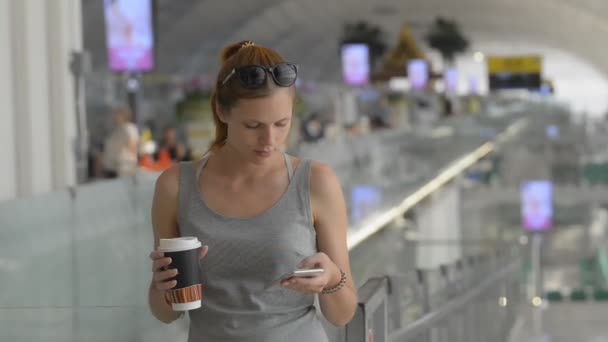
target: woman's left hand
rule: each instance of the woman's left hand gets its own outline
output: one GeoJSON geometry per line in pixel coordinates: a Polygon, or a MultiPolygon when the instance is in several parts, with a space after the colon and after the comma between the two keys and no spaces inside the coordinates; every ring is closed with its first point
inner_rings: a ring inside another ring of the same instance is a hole
{"type": "Polygon", "coordinates": [[[325,288],[331,287],[336,285],[339,283],[341,275],[338,267],[324,252],[320,252],[312,256],[306,258],[300,262],[297,266],[298,269],[307,269],[320,268],[324,269],[323,274],[314,277],[304,278],[291,277],[281,281],[281,286],[296,291],[309,294],[318,294],[325,288]]]}

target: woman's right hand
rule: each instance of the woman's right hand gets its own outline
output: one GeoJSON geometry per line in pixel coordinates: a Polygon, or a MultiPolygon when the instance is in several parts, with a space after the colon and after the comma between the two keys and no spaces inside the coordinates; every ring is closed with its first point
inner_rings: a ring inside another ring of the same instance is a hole
{"type": "MultiPolygon", "coordinates": [[[[152,265],[153,277],[154,288],[160,291],[167,291],[173,288],[177,285],[177,280],[166,281],[169,279],[175,277],[178,273],[177,269],[167,269],[166,267],[170,265],[172,261],[170,257],[165,257],[163,252],[157,251],[152,251],[149,256],[152,261],[152,265]]],[[[208,248],[207,246],[202,246],[200,256],[200,260],[207,254],[208,248]]]]}

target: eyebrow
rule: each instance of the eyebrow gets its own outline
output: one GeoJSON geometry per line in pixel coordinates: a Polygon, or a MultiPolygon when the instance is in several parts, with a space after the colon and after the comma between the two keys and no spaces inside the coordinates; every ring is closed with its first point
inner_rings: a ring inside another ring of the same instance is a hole
{"type": "MultiPolygon", "coordinates": [[[[254,120],[247,120],[244,122],[249,123],[254,123],[261,124],[265,124],[265,123],[260,121],[254,120]]],[[[290,118],[288,117],[286,117],[276,121],[275,123],[276,123],[289,120],[290,118]]]]}

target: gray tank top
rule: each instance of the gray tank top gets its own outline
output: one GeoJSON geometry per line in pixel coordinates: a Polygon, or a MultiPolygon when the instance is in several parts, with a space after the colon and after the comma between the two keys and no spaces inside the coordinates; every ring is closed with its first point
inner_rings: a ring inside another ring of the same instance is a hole
{"type": "Polygon", "coordinates": [[[292,342],[317,341],[323,342],[328,340],[314,305],[314,296],[302,294],[291,290],[282,288],[276,280],[293,269],[303,258],[317,253],[315,229],[312,224],[309,191],[311,160],[302,160],[294,172],[292,168],[291,156],[285,155],[286,165],[290,178],[288,189],[271,208],[252,218],[227,218],[211,210],[205,203],[198,189],[198,177],[207,160],[203,159],[197,171],[192,162],[180,163],[178,222],[182,236],[196,236],[210,249],[207,255],[201,262],[201,272],[204,285],[202,307],[189,312],[190,319],[189,342],[240,341],[292,342]]]}

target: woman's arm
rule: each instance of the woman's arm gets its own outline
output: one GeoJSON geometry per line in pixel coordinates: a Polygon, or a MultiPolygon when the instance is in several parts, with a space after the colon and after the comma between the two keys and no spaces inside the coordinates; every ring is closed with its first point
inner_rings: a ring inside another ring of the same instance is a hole
{"type": "Polygon", "coordinates": [[[346,283],[344,287],[336,292],[329,294],[319,294],[321,309],[326,319],[335,325],[342,326],[348,323],[354,316],[357,304],[357,294],[351,273],[347,242],[347,232],[348,224],[346,207],[342,190],[337,177],[331,168],[322,164],[314,163],[312,167],[311,182],[311,204],[319,251],[327,255],[336,267],[329,268],[330,280],[327,286],[332,287],[339,283],[341,277],[340,270],[346,274],[346,283]]]}
{"type": "MultiPolygon", "coordinates": [[[[163,282],[163,273],[157,271],[160,267],[168,265],[170,261],[161,253],[156,251],[160,238],[172,238],[180,236],[177,221],[178,185],[179,181],[179,166],[176,165],[165,171],[160,175],[156,182],[151,214],[154,234],[154,248],[149,257],[153,260],[152,269],[154,272],[149,291],[149,304],[153,315],[159,320],[165,323],[170,323],[180,317],[182,313],[174,312],[164,297],[167,290],[175,285],[170,282],[163,282]]],[[[166,276],[172,276],[169,274],[164,274],[166,276]]]]}

